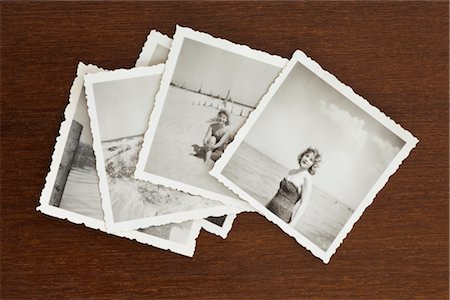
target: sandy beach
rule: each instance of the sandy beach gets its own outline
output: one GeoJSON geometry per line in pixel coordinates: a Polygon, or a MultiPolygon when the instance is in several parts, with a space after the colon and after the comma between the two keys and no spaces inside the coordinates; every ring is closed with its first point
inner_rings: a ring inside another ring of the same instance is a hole
{"type": "Polygon", "coordinates": [[[141,232],[164,239],[179,243],[186,244],[188,241],[193,223],[193,221],[187,221],[180,223],[172,223],[164,225],[147,227],[143,229],[139,229],[141,232]]]}
{"type": "MultiPolygon", "coordinates": [[[[190,155],[193,151],[192,144],[202,145],[209,125],[208,121],[216,116],[220,108],[224,108],[222,102],[218,99],[171,86],[168,93],[153,142],[149,157],[144,171],[204,189],[232,197],[237,197],[208,173],[214,162],[204,163],[202,159],[190,155]]],[[[234,105],[230,121],[233,133],[245,122],[246,117],[238,115],[243,111],[244,116],[249,111],[234,105]]]]}

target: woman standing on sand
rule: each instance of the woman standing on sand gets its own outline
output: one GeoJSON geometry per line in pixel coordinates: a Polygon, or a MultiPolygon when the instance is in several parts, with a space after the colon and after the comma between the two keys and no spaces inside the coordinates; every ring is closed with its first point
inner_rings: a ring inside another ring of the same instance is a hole
{"type": "Polygon", "coordinates": [[[191,146],[195,149],[193,155],[200,158],[202,157],[206,163],[209,159],[216,161],[223,153],[230,140],[230,132],[229,112],[224,109],[220,109],[215,118],[211,120],[211,125],[209,126],[205,136],[203,140],[203,146],[195,145],[191,146]]]}
{"type": "Polygon", "coordinates": [[[317,149],[310,147],[301,153],[298,157],[299,168],[289,171],[289,174],[280,182],[280,186],[276,194],[265,207],[284,221],[294,227],[296,226],[301,216],[304,212],[309,202],[312,188],[312,175],[314,175],[320,161],[321,157],[317,149]]]}

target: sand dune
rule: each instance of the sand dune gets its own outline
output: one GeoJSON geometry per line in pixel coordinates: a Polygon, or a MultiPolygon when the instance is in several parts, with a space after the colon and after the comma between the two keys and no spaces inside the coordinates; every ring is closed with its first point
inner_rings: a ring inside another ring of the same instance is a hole
{"type": "Polygon", "coordinates": [[[142,142],[142,136],[137,136],[102,143],[105,160],[106,171],[114,218],[115,222],[147,217],[216,206],[219,202],[207,199],[201,197],[193,196],[166,187],[135,179],[133,175],[135,170],[135,167],[142,142]]]}
{"type": "MultiPolygon", "coordinates": [[[[62,198],[60,208],[89,217],[103,221],[104,219],[98,183],[98,177],[95,168],[72,168],[69,174],[62,198]]],[[[146,228],[140,230],[141,232],[175,242],[184,243],[188,242],[188,240],[193,223],[190,220],[182,223],[174,223],[158,226],[153,226],[146,228]]]]}

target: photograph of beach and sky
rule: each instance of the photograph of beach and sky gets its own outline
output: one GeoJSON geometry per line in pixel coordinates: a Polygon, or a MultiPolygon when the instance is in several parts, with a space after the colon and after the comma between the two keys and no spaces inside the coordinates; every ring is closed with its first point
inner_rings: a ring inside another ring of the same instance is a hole
{"type": "Polygon", "coordinates": [[[154,97],[159,87],[161,74],[141,75],[130,78],[118,79],[92,83],[93,98],[92,100],[95,104],[103,156],[105,165],[108,190],[110,198],[114,222],[118,222],[168,214],[179,212],[189,213],[195,210],[218,206],[222,203],[197,196],[194,196],[166,187],[135,179],[134,174],[139,152],[141,148],[143,135],[147,128],[149,116],[153,107],[154,97]]]}
{"type": "MultiPolygon", "coordinates": [[[[196,154],[198,148],[204,146],[204,139],[209,127],[214,125],[220,111],[226,110],[228,123],[224,130],[228,137],[223,149],[232,140],[235,134],[245,121],[281,70],[285,63],[284,59],[265,54],[272,59],[270,63],[243,55],[236,51],[225,50],[219,47],[215,46],[213,42],[206,43],[194,36],[201,33],[186,34],[179,37],[178,27],[174,37],[174,46],[177,38],[182,40],[182,46],[167,60],[166,67],[176,61],[173,74],[169,74],[170,80],[162,85],[160,92],[163,98],[164,105],[160,114],[153,138],[150,150],[147,155],[143,172],[172,180],[195,189],[200,189],[238,199],[236,195],[208,174],[218,157],[209,159],[196,154]],[[167,94],[161,91],[167,88],[167,94]]],[[[184,187],[178,188],[194,193],[191,189],[184,187]]],[[[214,142],[219,143],[220,135],[214,142]]],[[[215,39],[209,36],[209,40],[215,39]]]]}
{"type": "MultiPolygon", "coordinates": [[[[149,35],[136,63],[136,67],[149,66],[157,65],[166,62],[170,50],[170,46],[172,42],[172,39],[165,35],[155,30],[152,30],[149,35]]],[[[220,232],[223,235],[225,235],[225,228],[223,227],[227,218],[226,214],[225,216],[215,217],[211,217],[205,218],[205,221],[210,222],[207,224],[213,227],[208,230],[217,234],[220,232]]],[[[232,215],[230,217],[234,219],[235,215],[232,215]]]]}
{"type": "MultiPolygon", "coordinates": [[[[96,163],[92,144],[93,142],[90,126],[90,120],[88,114],[86,97],[83,89],[79,98],[63,154],[53,190],[52,196],[49,200],[49,204],[56,207],[104,222],[104,218],[99,189],[99,181],[96,169],[96,163]]],[[[170,224],[159,226],[153,226],[138,230],[144,233],[174,242],[183,244],[187,244],[193,224],[192,220],[177,224],[170,224]]]]}
{"type": "Polygon", "coordinates": [[[295,229],[325,252],[364,198],[401,149],[405,142],[382,124],[344,96],[326,82],[300,63],[296,64],[244,137],[237,149],[221,171],[221,175],[262,204],[266,205],[278,191],[281,181],[291,170],[299,168],[297,156],[310,146],[317,148],[322,159],[312,179],[312,191],[309,203],[295,229]]]}

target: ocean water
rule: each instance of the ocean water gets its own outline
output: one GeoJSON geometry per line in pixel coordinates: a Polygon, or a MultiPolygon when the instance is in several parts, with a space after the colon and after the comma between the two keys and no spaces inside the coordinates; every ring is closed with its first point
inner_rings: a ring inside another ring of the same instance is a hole
{"type": "MultiPolygon", "coordinates": [[[[277,192],[281,180],[288,174],[289,170],[251,146],[243,142],[223,170],[222,174],[247,193],[263,205],[267,204],[277,192]]],[[[299,232],[323,250],[326,251],[330,245],[334,240],[353,212],[350,208],[313,184],[313,188],[310,203],[296,228],[299,232]]]]}
{"type": "Polygon", "coordinates": [[[170,89],[174,94],[178,95],[182,95],[181,99],[184,101],[187,100],[191,102],[191,104],[199,106],[208,107],[219,109],[225,108],[234,116],[238,116],[242,117],[247,118],[250,112],[254,110],[254,108],[246,105],[241,104],[233,99],[229,99],[224,102],[224,99],[220,98],[217,96],[209,95],[185,89],[171,85],[170,89]]]}

